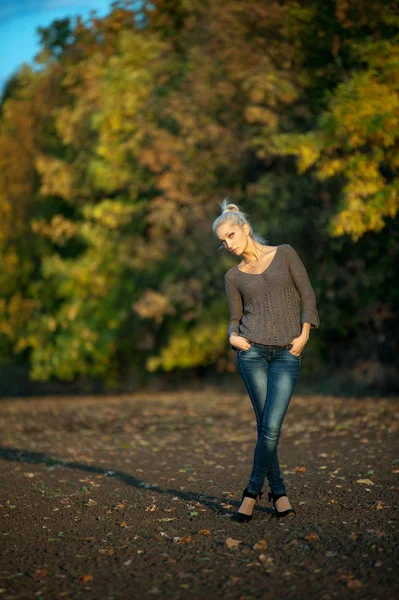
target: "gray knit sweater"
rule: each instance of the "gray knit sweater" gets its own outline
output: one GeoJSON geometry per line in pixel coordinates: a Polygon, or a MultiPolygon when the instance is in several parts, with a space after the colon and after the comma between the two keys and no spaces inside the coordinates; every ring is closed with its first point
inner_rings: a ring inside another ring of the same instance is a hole
{"type": "Polygon", "coordinates": [[[228,331],[228,336],[234,331],[251,342],[268,345],[284,346],[290,343],[293,339],[301,334],[302,323],[306,322],[315,328],[319,328],[319,317],[316,308],[316,298],[305,267],[297,253],[291,245],[287,244],[278,245],[272,261],[268,267],[262,273],[252,274],[240,271],[237,266],[230,268],[225,275],[225,285],[230,315],[228,331]]]}

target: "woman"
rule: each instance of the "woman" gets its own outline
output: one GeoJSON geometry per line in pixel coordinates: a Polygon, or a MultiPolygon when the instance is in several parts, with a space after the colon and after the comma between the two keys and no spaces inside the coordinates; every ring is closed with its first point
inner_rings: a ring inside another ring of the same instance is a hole
{"type": "Polygon", "coordinates": [[[294,390],[301,363],[301,354],[308,340],[310,329],[319,327],[319,317],[317,312],[315,295],[305,268],[296,251],[288,244],[270,247],[262,237],[254,235],[246,216],[236,205],[224,200],[221,205],[222,213],[213,223],[213,231],[221,243],[221,248],[225,248],[242,258],[241,262],[227,271],[225,275],[225,286],[230,314],[228,331],[230,345],[236,352],[238,368],[254,409],[257,426],[257,441],[254,452],[253,468],[238,511],[234,514],[237,521],[250,521],[256,500],[261,498],[265,477],[267,477],[270,489],[268,497],[273,503],[276,517],[297,516],[288,499],[285,484],[280,472],[277,448],[284,417],[294,390]]]}

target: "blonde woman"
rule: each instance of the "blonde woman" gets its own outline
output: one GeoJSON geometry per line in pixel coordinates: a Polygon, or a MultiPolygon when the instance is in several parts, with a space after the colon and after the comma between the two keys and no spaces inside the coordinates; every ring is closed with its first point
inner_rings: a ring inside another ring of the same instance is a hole
{"type": "Polygon", "coordinates": [[[302,352],[309,338],[310,329],[320,327],[314,292],[305,267],[294,248],[289,243],[271,247],[262,237],[255,235],[245,213],[236,205],[225,200],[221,203],[222,213],[213,224],[213,231],[224,248],[241,258],[241,262],[227,271],[225,275],[225,286],[230,314],[228,332],[230,345],[236,352],[238,369],[254,409],[257,427],[257,441],[254,452],[252,471],[239,508],[234,517],[239,522],[250,522],[256,501],[262,497],[262,488],[267,477],[270,488],[268,498],[273,504],[277,517],[297,516],[287,497],[285,484],[280,471],[277,447],[283,422],[300,370],[302,352]]]}

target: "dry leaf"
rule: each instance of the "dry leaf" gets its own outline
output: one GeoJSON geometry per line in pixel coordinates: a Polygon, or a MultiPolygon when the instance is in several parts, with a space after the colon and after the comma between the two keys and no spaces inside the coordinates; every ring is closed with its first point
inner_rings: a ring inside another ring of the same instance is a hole
{"type": "Polygon", "coordinates": [[[273,562],[275,560],[270,556],[268,556],[263,553],[259,555],[258,558],[259,561],[265,564],[269,564],[273,562]]]}
{"type": "Polygon", "coordinates": [[[262,553],[263,554],[261,554],[258,556],[258,560],[261,562],[265,562],[267,557],[266,556],[266,555],[262,553]]]}
{"type": "Polygon", "coordinates": [[[97,504],[97,502],[90,498],[84,505],[87,506],[96,506],[97,504]]]}
{"type": "Polygon", "coordinates": [[[241,541],[230,537],[226,539],[226,542],[225,542],[229,549],[236,549],[240,543],[242,543],[241,541]]]}
{"type": "Polygon", "coordinates": [[[199,530],[198,534],[205,536],[209,536],[210,534],[210,530],[206,529],[199,530]]]}
{"type": "Polygon", "coordinates": [[[311,541],[319,540],[320,539],[318,535],[318,534],[313,532],[313,533],[310,534],[306,536],[305,537],[306,540],[311,541]]]}
{"type": "Polygon", "coordinates": [[[351,574],[340,576],[340,579],[346,581],[348,587],[351,588],[359,588],[363,586],[363,584],[356,578],[354,574],[350,573],[351,574]]]}
{"type": "Polygon", "coordinates": [[[253,545],[252,548],[257,551],[262,551],[267,549],[267,541],[264,539],[261,540],[253,545]]]}
{"type": "Polygon", "coordinates": [[[46,576],[47,574],[47,570],[43,569],[40,569],[36,571],[34,575],[35,578],[40,579],[46,576]]]}
{"type": "Polygon", "coordinates": [[[83,582],[88,583],[86,582],[92,581],[93,577],[91,575],[87,574],[84,574],[80,576],[80,580],[83,582]]]}
{"type": "Polygon", "coordinates": [[[358,579],[354,578],[355,579],[349,579],[347,582],[347,586],[352,589],[356,588],[360,588],[363,585],[358,579]]]}
{"type": "Polygon", "coordinates": [[[374,485],[374,483],[369,479],[360,479],[356,481],[356,483],[361,484],[370,485],[374,485]]]}
{"type": "Polygon", "coordinates": [[[177,536],[173,538],[173,541],[177,543],[185,544],[190,543],[192,542],[192,538],[189,534],[188,536],[183,536],[181,537],[177,536]]]}

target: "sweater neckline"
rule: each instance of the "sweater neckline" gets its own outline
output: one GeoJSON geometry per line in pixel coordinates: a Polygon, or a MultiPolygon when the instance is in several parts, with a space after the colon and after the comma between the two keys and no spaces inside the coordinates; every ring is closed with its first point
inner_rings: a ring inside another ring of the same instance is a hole
{"type": "Polygon", "coordinates": [[[263,275],[272,265],[278,253],[280,246],[281,245],[278,245],[272,260],[266,268],[262,272],[258,273],[249,273],[242,271],[236,266],[237,271],[245,275],[251,275],[249,276],[257,275],[255,276],[263,275]]]}

